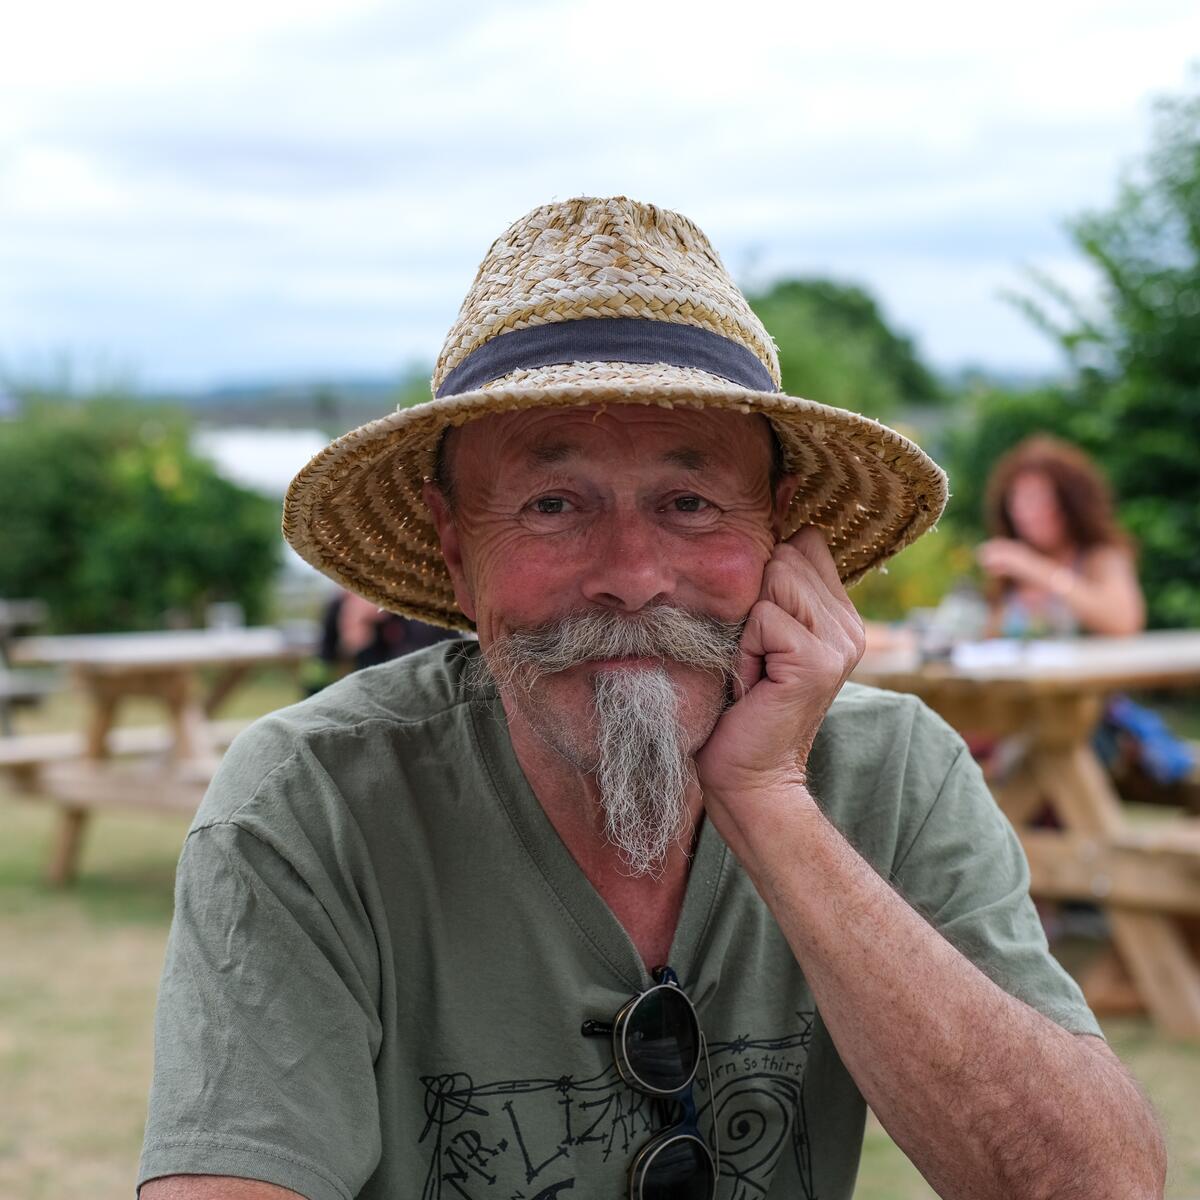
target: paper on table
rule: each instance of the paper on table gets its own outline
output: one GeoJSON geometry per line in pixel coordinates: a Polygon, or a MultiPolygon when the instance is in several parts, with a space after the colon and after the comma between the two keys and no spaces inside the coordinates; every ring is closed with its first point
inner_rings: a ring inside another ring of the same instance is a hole
{"type": "Polygon", "coordinates": [[[1067,666],[1078,661],[1078,648],[1070,642],[1058,641],[1026,641],[1008,638],[997,638],[984,641],[959,643],[952,650],[951,661],[954,668],[965,671],[983,671],[1010,668],[1045,668],[1067,666]]]}

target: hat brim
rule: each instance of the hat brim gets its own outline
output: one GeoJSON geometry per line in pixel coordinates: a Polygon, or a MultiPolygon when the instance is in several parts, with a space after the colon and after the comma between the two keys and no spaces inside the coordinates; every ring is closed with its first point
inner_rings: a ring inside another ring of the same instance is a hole
{"type": "Polygon", "coordinates": [[[432,521],[422,498],[422,484],[430,475],[443,431],[489,414],[533,408],[618,405],[657,405],[670,408],[721,409],[765,416],[780,439],[786,468],[801,480],[784,524],[784,537],[809,524],[823,530],[844,584],[852,584],[929,529],[939,517],[947,499],[947,476],[917,445],[890,428],[853,412],[778,393],[750,391],[701,372],[640,367],[570,381],[569,369],[528,371],[481,389],[403,409],[346,433],[314,457],[293,479],[284,503],[283,534],[300,556],[327,576],[385,609],[456,629],[473,627],[457,606],[432,521]]]}

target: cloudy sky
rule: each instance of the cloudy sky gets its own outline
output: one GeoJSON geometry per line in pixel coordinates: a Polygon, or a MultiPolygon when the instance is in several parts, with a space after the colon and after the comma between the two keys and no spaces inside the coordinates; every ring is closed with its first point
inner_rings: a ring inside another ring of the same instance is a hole
{"type": "Polygon", "coordinates": [[[752,286],[786,273],[821,273],[867,285],[935,365],[1045,371],[1058,364],[1052,349],[999,297],[1032,264],[1085,292],[1093,285],[1061,230],[1066,216],[1111,200],[1118,175],[1146,147],[1152,97],[1187,86],[1189,61],[1200,57],[1200,6],[1193,0],[1017,0],[983,8],[954,2],[675,4],[531,0],[443,5],[353,0],[213,0],[183,6],[154,0],[41,0],[7,8],[0,52],[0,368],[27,374],[66,356],[82,371],[130,371],[146,387],[200,387],[231,380],[381,374],[434,356],[485,248],[508,222],[543,201],[579,194],[627,194],[686,212],[706,230],[741,283],[752,286]]]}

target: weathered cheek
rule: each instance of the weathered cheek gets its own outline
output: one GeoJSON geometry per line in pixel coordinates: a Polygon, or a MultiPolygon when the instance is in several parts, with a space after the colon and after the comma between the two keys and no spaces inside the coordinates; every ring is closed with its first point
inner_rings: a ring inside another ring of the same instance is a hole
{"type": "Polygon", "coordinates": [[[758,524],[747,523],[736,535],[705,548],[700,559],[704,565],[702,584],[724,616],[730,619],[740,619],[754,603],[760,593],[764,569],[774,550],[775,541],[770,531],[758,524]]]}
{"type": "Polygon", "coordinates": [[[478,529],[478,536],[472,537],[465,563],[467,579],[476,603],[494,612],[519,614],[541,602],[572,547],[554,545],[551,539],[533,538],[525,531],[505,523],[497,522],[478,529]]]}

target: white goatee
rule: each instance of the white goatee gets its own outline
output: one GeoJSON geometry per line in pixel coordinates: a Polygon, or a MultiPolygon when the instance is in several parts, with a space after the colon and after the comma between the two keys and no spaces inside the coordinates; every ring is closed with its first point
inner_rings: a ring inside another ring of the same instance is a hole
{"type": "Polygon", "coordinates": [[[694,771],[683,729],[678,719],[676,690],[664,668],[607,671],[596,680],[594,701],[598,725],[596,778],[604,814],[606,834],[633,876],[660,874],[670,846],[693,830],[686,802],[694,771]]]}
{"type": "MultiPolygon", "coordinates": [[[[692,832],[686,797],[695,777],[688,741],[679,710],[679,700],[665,664],[670,661],[712,672],[728,687],[732,684],[742,625],[660,605],[630,618],[605,610],[586,611],[511,634],[493,643],[478,661],[480,675],[489,676],[498,687],[520,693],[531,726],[546,743],[578,769],[594,775],[604,818],[605,834],[632,875],[661,875],[670,846],[692,832]],[[551,708],[537,683],[544,677],[590,661],[619,659],[625,657],[656,658],[662,666],[606,669],[594,681],[595,741],[580,747],[564,730],[562,715],[551,708]]],[[[711,716],[715,722],[721,708],[718,702],[711,716]]]]}

